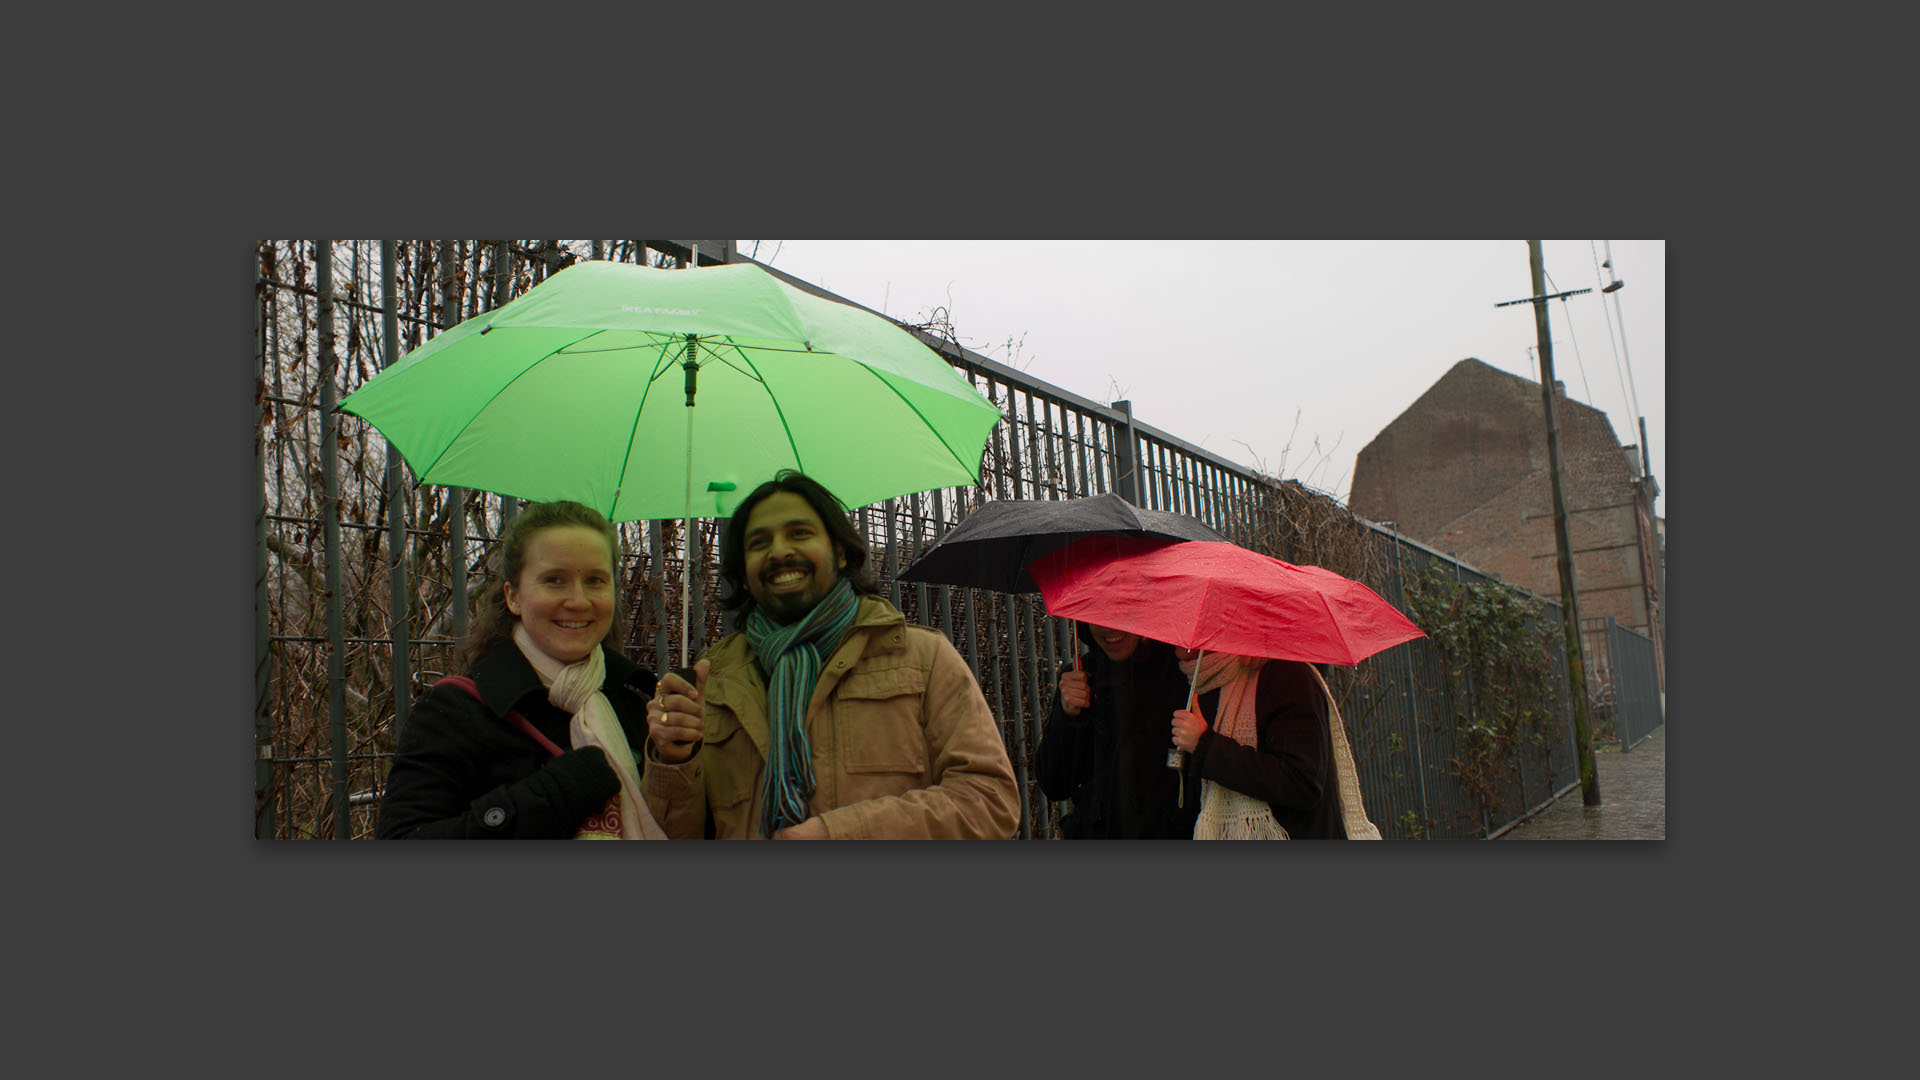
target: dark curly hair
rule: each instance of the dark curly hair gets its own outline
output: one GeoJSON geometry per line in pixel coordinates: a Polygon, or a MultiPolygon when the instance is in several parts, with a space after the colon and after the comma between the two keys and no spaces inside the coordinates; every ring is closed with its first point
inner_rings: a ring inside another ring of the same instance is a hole
{"type": "Polygon", "coordinates": [[[721,571],[724,588],[722,607],[745,615],[753,609],[754,601],[746,580],[745,530],[752,510],[760,501],[780,491],[800,495],[820,518],[830,538],[844,553],[847,565],[839,571],[859,595],[876,595],[881,590],[868,564],[868,547],[854,527],[846,509],[834,495],[818,482],[795,470],[783,469],[772,479],[759,486],[736,506],[727,522],[721,545],[721,571]]]}
{"type": "MultiPolygon", "coordinates": [[[[464,671],[471,672],[481,659],[501,642],[509,641],[518,618],[506,608],[504,584],[517,581],[525,566],[527,547],[532,538],[545,529],[566,526],[583,526],[601,533],[607,540],[611,566],[617,578],[622,550],[616,529],[599,511],[571,500],[529,504],[510,521],[493,556],[488,561],[488,575],[476,601],[472,622],[459,647],[459,662],[464,671]]],[[[609,647],[617,653],[626,636],[626,613],[617,596],[613,605],[612,623],[605,641],[614,643],[609,647]]]]}

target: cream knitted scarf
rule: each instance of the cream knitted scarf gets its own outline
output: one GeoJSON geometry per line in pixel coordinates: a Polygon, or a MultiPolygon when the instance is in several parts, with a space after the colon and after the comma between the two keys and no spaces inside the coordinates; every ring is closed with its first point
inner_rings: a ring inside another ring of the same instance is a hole
{"type": "MultiPolygon", "coordinates": [[[[1266,660],[1205,653],[1200,658],[1196,694],[1222,688],[1216,711],[1219,717],[1214,729],[1244,745],[1257,747],[1257,711],[1255,703],[1258,670],[1266,660]]],[[[1202,808],[1194,830],[1196,839],[1288,839],[1284,829],[1273,817],[1268,803],[1203,780],[1202,808]]],[[[1324,678],[1313,664],[1307,665],[1328,701],[1330,732],[1334,751],[1333,774],[1339,790],[1347,838],[1377,840],[1383,838],[1367,816],[1342,717],[1324,678]]],[[[1182,672],[1193,675],[1193,662],[1182,662],[1182,672]]]]}
{"type": "Polygon", "coordinates": [[[573,715],[570,726],[570,747],[599,746],[620,779],[617,813],[593,814],[576,839],[667,839],[642,797],[634,756],[617,716],[600,688],[605,678],[605,661],[599,646],[580,662],[566,663],[541,650],[524,627],[516,622],[513,631],[514,640],[547,689],[550,702],[573,715]]]}
{"type": "MultiPolygon", "coordinates": [[[[1256,696],[1259,669],[1265,665],[1266,659],[1215,653],[1198,656],[1198,672],[1195,676],[1195,661],[1182,661],[1181,672],[1195,678],[1194,695],[1220,690],[1213,727],[1220,736],[1249,747],[1256,747],[1258,723],[1256,696]]],[[[1288,834],[1278,823],[1266,801],[1203,778],[1201,806],[1194,830],[1194,838],[1227,840],[1288,839],[1288,834]]]]}

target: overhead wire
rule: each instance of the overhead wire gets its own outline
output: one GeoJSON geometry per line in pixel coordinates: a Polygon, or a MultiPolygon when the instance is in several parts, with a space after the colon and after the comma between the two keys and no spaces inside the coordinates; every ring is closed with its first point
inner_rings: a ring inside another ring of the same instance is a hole
{"type": "MultiPolygon", "coordinates": [[[[1634,382],[1630,357],[1630,351],[1625,335],[1623,318],[1620,312],[1620,302],[1617,294],[1614,299],[1614,315],[1621,327],[1621,346],[1628,387],[1632,395],[1633,406],[1636,416],[1642,416],[1637,400],[1637,388],[1634,382]]],[[[1609,240],[1607,246],[1609,264],[1611,259],[1611,248],[1609,240]]]]}
{"type": "MultiPolygon", "coordinates": [[[[1580,371],[1587,402],[1591,404],[1594,400],[1584,369],[1584,365],[1573,326],[1570,307],[1567,302],[1569,298],[1562,295],[1563,313],[1567,322],[1569,339],[1573,344],[1576,356],[1576,364],[1580,371]]],[[[1561,292],[1549,273],[1546,273],[1543,266],[1543,274],[1554,292],[1561,292]]]]}
{"type": "MultiPolygon", "coordinates": [[[[1620,354],[1620,341],[1614,334],[1613,321],[1607,318],[1604,292],[1602,298],[1603,319],[1607,325],[1617,376],[1621,380],[1623,396],[1631,407],[1636,418],[1640,415],[1637,399],[1629,390],[1623,370],[1623,366],[1620,354]]],[[[1601,268],[1597,245],[1590,239],[1590,248],[1593,254],[1596,282],[1604,287],[1600,273],[1601,268]]]]}

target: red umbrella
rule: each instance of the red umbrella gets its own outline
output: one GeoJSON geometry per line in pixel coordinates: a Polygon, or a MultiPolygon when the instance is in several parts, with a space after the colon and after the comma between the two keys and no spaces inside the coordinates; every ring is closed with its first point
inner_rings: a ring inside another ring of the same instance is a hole
{"type": "Polygon", "coordinates": [[[1424,636],[1424,632],[1367,586],[1319,567],[1294,565],[1224,541],[1193,541],[1165,544],[1125,537],[1094,537],[1081,540],[1028,564],[1029,573],[1040,588],[1049,613],[1130,632],[1185,648],[1248,656],[1351,665],[1389,647],[1424,636]]]}
{"type": "MultiPolygon", "coordinates": [[[[1029,564],[1028,571],[1040,588],[1049,613],[1135,633],[1189,649],[1317,663],[1353,664],[1385,649],[1426,634],[1367,586],[1321,568],[1291,564],[1226,542],[1190,541],[1167,545],[1130,537],[1099,536],[1080,540],[1029,564]]],[[[1350,837],[1379,839],[1378,830],[1368,821],[1337,706],[1316,669],[1313,673],[1328,697],[1339,784],[1350,837]]],[[[1184,770],[1186,752],[1171,748],[1167,766],[1184,770]]],[[[1195,687],[1190,684],[1188,708],[1194,708],[1195,687]]]]}

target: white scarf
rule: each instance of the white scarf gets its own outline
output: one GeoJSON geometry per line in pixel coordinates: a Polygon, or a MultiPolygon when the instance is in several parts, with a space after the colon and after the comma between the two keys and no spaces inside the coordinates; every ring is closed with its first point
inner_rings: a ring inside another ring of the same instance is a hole
{"type": "MultiPolygon", "coordinates": [[[[542,651],[522,624],[515,622],[513,639],[546,687],[550,703],[571,714],[570,747],[599,746],[620,780],[618,831],[621,839],[667,839],[666,835],[651,814],[641,794],[633,753],[611,704],[600,689],[605,677],[605,661],[597,644],[583,660],[568,664],[542,651]]],[[[603,834],[582,833],[586,839],[603,834]]]]}
{"type": "MultiPolygon", "coordinates": [[[[1196,694],[1223,687],[1216,709],[1218,732],[1246,746],[1257,746],[1257,710],[1255,704],[1258,670],[1266,660],[1217,654],[1202,655],[1196,694]]],[[[1208,781],[1203,781],[1202,807],[1195,829],[1195,839],[1288,839],[1285,829],[1273,818],[1269,804],[1208,781]]],[[[1383,837],[1367,816],[1341,714],[1325,680],[1313,664],[1307,665],[1328,699],[1330,733],[1335,753],[1331,771],[1339,790],[1347,839],[1379,840],[1383,837]]],[[[1182,662],[1181,671],[1192,676],[1194,662],[1182,662]]]]}
{"type": "MultiPolygon", "coordinates": [[[[1266,659],[1211,652],[1197,658],[1199,670],[1194,689],[1195,696],[1219,689],[1214,729],[1220,736],[1249,747],[1257,747],[1258,727],[1256,696],[1259,669],[1265,665],[1266,659]]],[[[1289,838],[1266,801],[1203,778],[1201,805],[1193,835],[1196,840],[1283,840],[1289,838]]],[[[1180,662],[1182,673],[1194,678],[1196,661],[1180,662]]]]}

